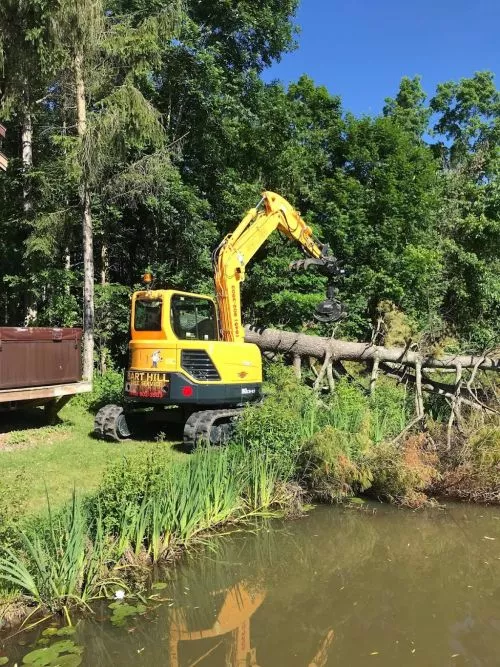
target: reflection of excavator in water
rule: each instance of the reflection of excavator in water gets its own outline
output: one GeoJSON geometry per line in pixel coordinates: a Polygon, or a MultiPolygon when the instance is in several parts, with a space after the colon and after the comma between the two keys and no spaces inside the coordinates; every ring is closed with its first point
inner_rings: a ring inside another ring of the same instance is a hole
{"type": "MultiPolygon", "coordinates": [[[[321,322],[337,321],[344,316],[343,307],[335,297],[333,278],[342,273],[336,258],[329,254],[329,247],[314,239],[311,229],[285,199],[273,192],[264,192],[259,206],[250,210],[233,232],[224,238],[213,255],[216,302],[208,296],[172,290],[145,290],[134,293],[132,298],[131,335],[125,385],[126,408],[116,405],[107,405],[96,414],[95,431],[98,436],[118,441],[130,436],[127,413],[138,412],[145,406],[156,406],[177,405],[181,410],[184,423],[184,440],[187,445],[203,440],[214,444],[226,441],[231,431],[231,424],[244,404],[260,398],[262,378],[262,361],[258,346],[244,342],[244,330],[241,320],[240,287],[245,278],[246,265],[273,232],[277,229],[300,245],[307,258],[293,263],[291,268],[300,270],[314,267],[328,277],[327,299],[318,306],[315,316],[321,322]]],[[[147,273],[144,280],[149,284],[153,278],[147,273]]]]}
{"type": "MultiPolygon", "coordinates": [[[[179,643],[184,642],[190,642],[207,639],[222,638],[221,642],[213,644],[190,664],[202,665],[206,659],[219,649],[225,635],[230,635],[230,641],[225,641],[225,660],[223,664],[229,667],[257,667],[256,649],[251,647],[250,622],[252,616],[262,603],[265,597],[263,592],[250,593],[245,584],[240,582],[229,589],[225,593],[225,597],[219,612],[212,626],[197,630],[190,629],[185,610],[177,609],[172,613],[169,637],[169,660],[170,667],[181,667],[180,651],[179,643]]],[[[335,634],[330,630],[326,635],[313,659],[309,662],[308,667],[323,667],[326,663],[328,656],[328,650],[335,634]]]]}

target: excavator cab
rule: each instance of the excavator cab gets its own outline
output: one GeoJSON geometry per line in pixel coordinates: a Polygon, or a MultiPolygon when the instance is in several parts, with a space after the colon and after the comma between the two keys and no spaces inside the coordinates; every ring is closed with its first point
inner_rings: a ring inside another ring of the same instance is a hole
{"type": "Polygon", "coordinates": [[[232,421],[246,403],[261,399],[262,363],[259,347],[243,341],[229,342],[221,339],[218,309],[214,299],[209,296],[175,290],[157,290],[147,289],[133,293],[132,300],[128,366],[126,370],[124,392],[125,406],[109,405],[101,409],[96,416],[94,429],[97,435],[111,440],[120,440],[131,436],[125,413],[145,414],[142,408],[151,406],[167,418],[176,416],[172,410],[164,411],[164,406],[177,406],[180,418],[184,423],[184,443],[191,446],[203,440],[217,445],[229,439],[232,421]]]}

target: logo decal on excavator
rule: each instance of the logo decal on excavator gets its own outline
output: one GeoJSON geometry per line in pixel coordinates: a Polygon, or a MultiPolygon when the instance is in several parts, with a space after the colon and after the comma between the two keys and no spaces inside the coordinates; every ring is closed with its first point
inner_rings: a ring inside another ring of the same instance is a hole
{"type": "Polygon", "coordinates": [[[242,371],[238,373],[238,376],[243,379],[244,378],[249,374],[245,371],[242,371]]]}
{"type": "Polygon", "coordinates": [[[163,360],[161,356],[160,350],[157,350],[152,353],[151,358],[151,363],[152,361],[151,367],[154,368],[158,368],[158,363],[162,361],[163,360]]]}

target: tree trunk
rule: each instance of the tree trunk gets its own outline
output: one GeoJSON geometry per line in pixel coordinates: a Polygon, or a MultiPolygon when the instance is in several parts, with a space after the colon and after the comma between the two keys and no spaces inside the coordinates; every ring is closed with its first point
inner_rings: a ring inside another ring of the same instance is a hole
{"type": "Polygon", "coordinates": [[[107,284],[109,279],[109,260],[108,247],[106,242],[103,238],[101,249],[101,285],[103,286],[107,284]]]}
{"type": "Polygon", "coordinates": [[[23,174],[23,207],[25,214],[29,214],[32,209],[30,178],[30,174],[33,164],[33,138],[32,117],[29,108],[25,107],[23,115],[21,133],[22,164],[23,174]]]}
{"type": "Polygon", "coordinates": [[[458,355],[439,358],[420,355],[418,351],[395,347],[387,348],[369,343],[360,343],[277,330],[259,328],[247,325],[245,329],[245,341],[256,344],[264,351],[308,357],[324,360],[326,355],[330,355],[333,361],[356,361],[360,362],[373,361],[378,358],[379,362],[389,362],[401,364],[415,368],[416,364],[420,363],[422,368],[456,368],[458,363],[463,368],[477,368],[481,370],[491,370],[500,371],[500,358],[486,356],[480,357],[469,355],[458,355]]]}
{"type": "MultiPolygon", "coordinates": [[[[32,202],[30,177],[33,164],[33,136],[32,117],[29,105],[29,100],[27,99],[22,113],[21,136],[22,177],[23,199],[23,210],[26,218],[29,217],[33,207],[32,202]]],[[[30,327],[36,322],[38,311],[35,296],[29,287],[26,291],[26,305],[24,325],[30,327]]]]}
{"type": "MultiPolygon", "coordinates": [[[[91,200],[87,175],[84,168],[80,189],[80,195],[82,210],[83,277],[83,378],[90,381],[93,375],[94,355],[94,269],[93,246],[93,234],[91,210],[91,200]]],[[[83,142],[87,127],[85,91],[85,85],[83,71],[83,57],[81,53],[77,53],[74,60],[74,67],[76,90],[77,131],[81,142],[83,142]]]]}

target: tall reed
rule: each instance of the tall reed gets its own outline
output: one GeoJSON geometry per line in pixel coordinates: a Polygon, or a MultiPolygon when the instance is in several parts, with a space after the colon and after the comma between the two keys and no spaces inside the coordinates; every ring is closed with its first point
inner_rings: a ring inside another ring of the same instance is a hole
{"type": "Polygon", "coordinates": [[[0,559],[0,580],[20,590],[35,602],[51,609],[65,608],[70,601],[86,604],[90,600],[99,596],[105,587],[120,583],[117,578],[108,576],[107,564],[111,560],[113,551],[112,544],[104,532],[101,519],[99,515],[93,525],[89,525],[88,517],[75,493],[73,493],[72,500],[66,510],[56,515],[49,509],[45,524],[39,522],[38,531],[20,531],[21,544],[19,549],[8,548],[0,559]]]}

